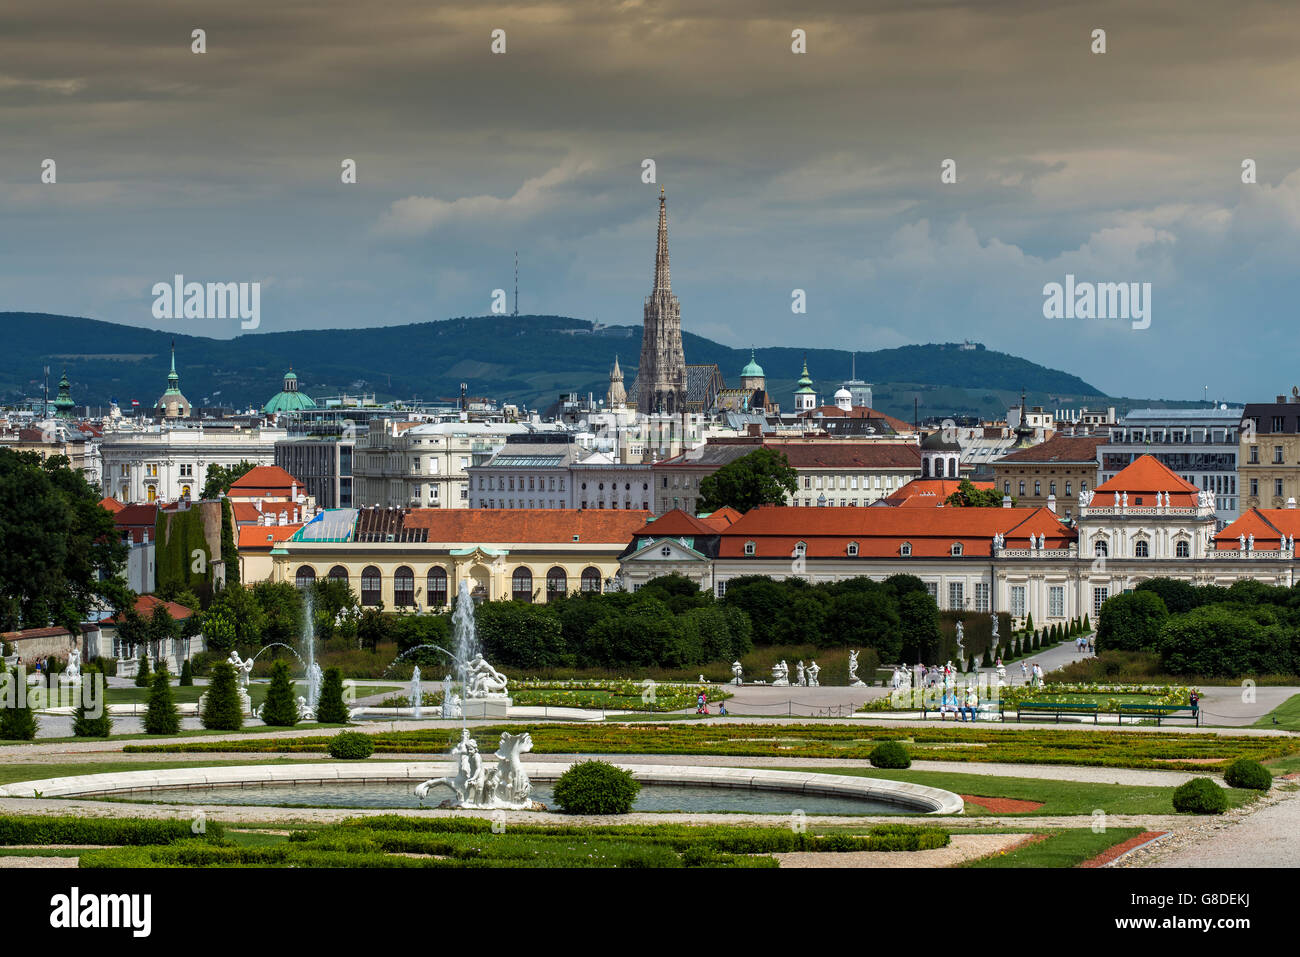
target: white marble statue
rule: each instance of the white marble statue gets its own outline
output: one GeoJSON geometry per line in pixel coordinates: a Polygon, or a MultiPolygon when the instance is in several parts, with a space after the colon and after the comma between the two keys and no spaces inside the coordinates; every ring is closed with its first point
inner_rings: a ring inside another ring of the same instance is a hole
{"type": "Polygon", "coordinates": [[[738,686],[743,684],[743,668],[740,662],[737,660],[732,663],[731,669],[733,676],[733,684],[738,686]]]}
{"type": "Polygon", "coordinates": [[[783,660],[772,666],[772,674],[773,678],[772,682],[772,686],[788,687],[790,683],[789,680],[789,670],[786,661],[783,660]]]}
{"type": "Polygon", "coordinates": [[[1252,531],[1247,537],[1247,551],[1254,551],[1254,536],[1252,531]]]}
{"type": "Polygon", "coordinates": [[[1123,491],[1121,495],[1121,499],[1122,507],[1127,509],[1128,505],[1128,495],[1127,491],[1123,491]]]}
{"type": "Polygon", "coordinates": [[[254,661],[253,656],[246,660],[242,660],[237,650],[232,650],[227,661],[235,669],[239,690],[246,694],[248,689],[249,679],[254,661]]]}
{"type": "Polygon", "coordinates": [[[531,807],[531,784],[520,756],[532,749],[532,740],[527,732],[517,735],[502,732],[498,749],[494,755],[498,760],[496,768],[487,768],[476,741],[470,737],[468,729],[463,729],[461,741],[450,751],[457,768],[452,776],[426,780],[415,788],[415,793],[422,801],[434,786],[445,785],[453,791],[455,798],[447,802],[450,807],[483,809],[502,808],[522,809],[531,807]]]}
{"type": "Polygon", "coordinates": [[[81,662],[79,649],[73,648],[69,653],[67,667],[64,674],[69,680],[79,680],[81,676],[80,673],[80,666],[81,662]]]}
{"type": "Polygon", "coordinates": [[[507,678],[485,661],[482,655],[478,654],[468,662],[465,697],[471,699],[493,696],[505,696],[507,688],[507,678]]]}
{"type": "MultiPolygon", "coordinates": [[[[864,687],[865,683],[861,681],[857,674],[858,664],[858,650],[850,650],[848,670],[850,683],[850,687],[864,687]]],[[[893,682],[895,690],[898,686],[898,673],[896,667],[893,682]]]]}
{"type": "Polygon", "coordinates": [[[813,659],[809,665],[806,674],[808,687],[819,687],[818,677],[821,669],[813,659]]]}
{"type": "Polygon", "coordinates": [[[1246,549],[1246,538],[1244,533],[1239,536],[1240,550],[1244,552],[1246,549]]]}
{"type": "Polygon", "coordinates": [[[796,673],[797,677],[796,681],[796,685],[802,687],[807,687],[807,678],[805,666],[802,660],[799,660],[796,667],[797,668],[796,673]]]}
{"type": "Polygon", "coordinates": [[[1117,490],[1114,494],[1114,507],[1118,508],[1120,505],[1120,494],[1117,490]]]}
{"type": "MultiPolygon", "coordinates": [[[[306,697],[302,696],[297,696],[297,703],[298,717],[300,721],[314,721],[316,717],[315,710],[311,705],[306,697]]],[[[260,715],[261,705],[258,710],[260,715]]]]}

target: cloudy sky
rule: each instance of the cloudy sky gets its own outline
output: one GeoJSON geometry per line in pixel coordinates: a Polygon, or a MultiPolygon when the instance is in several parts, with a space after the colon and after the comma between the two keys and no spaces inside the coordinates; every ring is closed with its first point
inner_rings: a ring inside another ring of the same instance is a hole
{"type": "MultiPolygon", "coordinates": [[[[487,313],[493,288],[513,286],[513,250],[520,250],[521,310],[635,324],[651,283],[658,185],[668,189],[673,276],[686,329],[733,345],[798,344],[864,349],[969,338],[1074,373],[1115,395],[1265,399],[1300,382],[1293,364],[1300,241],[1300,9],[1275,2],[978,0],[678,0],[479,3],[223,0],[219,2],[54,1],[5,12],[0,45],[0,310],[51,312],[153,326],[151,285],[181,272],[187,280],[262,282],[262,331],[392,324],[487,313]],[[1152,283],[1151,328],[1113,320],[1043,318],[1043,286],[1072,274],[1080,281],[1152,283]],[[807,290],[808,313],[791,314],[791,290],[807,290]],[[341,183],[342,160],[357,161],[358,183],[341,183]],[[40,183],[43,159],[56,160],[57,183],[40,183]],[[794,29],[807,31],[807,53],[790,52],[794,29]],[[1242,160],[1256,162],[1258,183],[1242,184],[1242,160]],[[955,160],[957,183],[940,182],[943,160],[955,160]],[[505,30],[506,53],[491,53],[492,30],[505,30]],[[657,183],[642,183],[643,159],[656,161],[657,183]],[[208,52],[192,54],[192,30],[202,28],[208,52]],[[1091,53],[1093,30],[1105,29],[1106,53],[1091,53]]],[[[238,320],[192,320],[174,327],[220,337],[238,333],[238,320]]]]}

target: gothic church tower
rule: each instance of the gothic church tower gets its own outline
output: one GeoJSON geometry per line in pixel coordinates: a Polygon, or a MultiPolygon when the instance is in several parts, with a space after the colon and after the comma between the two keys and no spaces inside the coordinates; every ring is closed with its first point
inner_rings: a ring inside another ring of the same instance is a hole
{"type": "Polygon", "coordinates": [[[643,413],[662,412],[674,415],[685,410],[687,397],[686,370],[681,334],[680,303],[672,293],[670,282],[665,193],[661,188],[654,284],[651,295],[645,298],[643,336],[636,386],[638,410],[643,413]]]}

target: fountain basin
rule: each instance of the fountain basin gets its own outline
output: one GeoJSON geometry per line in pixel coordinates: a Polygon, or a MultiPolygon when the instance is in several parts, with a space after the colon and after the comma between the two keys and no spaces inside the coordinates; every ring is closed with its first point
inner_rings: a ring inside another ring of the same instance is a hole
{"type": "MultiPolygon", "coordinates": [[[[124,797],[167,801],[167,793],[193,789],[226,788],[238,789],[283,785],[399,784],[409,787],[424,780],[454,773],[452,762],[382,762],[362,764],[305,764],[173,769],[70,776],[0,786],[0,797],[100,797],[124,797]]],[[[692,788],[724,788],[855,799],[866,809],[855,813],[879,813],[878,804],[899,808],[893,814],[962,814],[963,800],[951,792],[911,783],[854,776],[741,768],[659,765],[612,762],[631,772],[644,785],[684,786],[692,788]]],[[[528,776],[536,783],[554,782],[572,762],[527,762],[528,776]]],[[[221,804],[220,797],[202,803],[221,804]]]]}

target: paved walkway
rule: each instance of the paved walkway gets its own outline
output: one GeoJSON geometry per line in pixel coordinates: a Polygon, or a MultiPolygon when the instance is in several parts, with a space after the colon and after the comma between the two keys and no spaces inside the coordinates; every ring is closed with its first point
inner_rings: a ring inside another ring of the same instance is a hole
{"type": "Polygon", "coordinates": [[[1254,806],[1229,812],[1220,818],[1199,819],[1154,844],[1136,851],[1121,862],[1121,866],[1171,868],[1300,868],[1300,790],[1280,791],[1276,789],[1254,806]]]}

